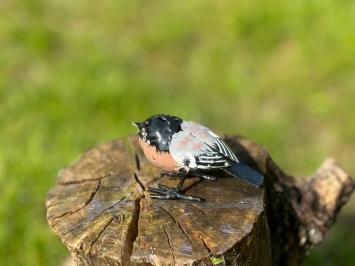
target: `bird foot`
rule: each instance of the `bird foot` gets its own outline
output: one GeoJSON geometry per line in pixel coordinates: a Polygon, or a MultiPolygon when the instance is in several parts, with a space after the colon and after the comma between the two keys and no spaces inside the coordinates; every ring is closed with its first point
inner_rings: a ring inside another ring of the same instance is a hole
{"type": "Polygon", "coordinates": [[[186,195],[180,192],[176,189],[171,187],[163,186],[165,185],[158,184],[158,188],[149,187],[148,190],[149,194],[152,199],[169,200],[181,199],[185,200],[201,202],[205,200],[203,198],[186,195]]]}

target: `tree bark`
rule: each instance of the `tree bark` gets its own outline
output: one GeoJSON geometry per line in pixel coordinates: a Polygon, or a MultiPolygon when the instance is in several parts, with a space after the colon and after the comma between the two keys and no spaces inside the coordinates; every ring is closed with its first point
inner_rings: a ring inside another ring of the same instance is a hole
{"type": "Polygon", "coordinates": [[[48,222],[69,250],[78,265],[214,265],[298,265],[309,251],[323,239],[324,235],[334,222],[337,214],[349,198],[354,188],[354,181],[331,159],[326,160],[315,175],[305,180],[290,177],[281,171],[262,147],[248,140],[237,137],[225,137],[226,141],[241,160],[247,163],[265,175],[265,187],[256,188],[237,179],[226,176],[222,171],[214,173],[219,177],[217,181],[202,181],[197,178],[189,178],[184,186],[186,193],[207,199],[201,203],[182,201],[167,201],[151,200],[146,190],[148,186],[155,186],[158,182],[173,187],[179,180],[169,177],[160,178],[159,170],[154,167],[147,161],[139,147],[136,137],[130,137],[126,140],[118,139],[98,146],[83,154],[79,160],[59,173],[56,184],[48,193],[46,202],[48,222]]]}

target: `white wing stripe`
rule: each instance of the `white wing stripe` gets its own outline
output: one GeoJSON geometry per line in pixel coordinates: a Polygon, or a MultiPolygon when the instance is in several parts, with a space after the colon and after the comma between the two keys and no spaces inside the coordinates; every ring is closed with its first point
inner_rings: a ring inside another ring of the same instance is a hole
{"type": "Polygon", "coordinates": [[[236,156],[235,155],[225,143],[224,145],[224,143],[221,139],[217,139],[217,143],[218,143],[223,147],[223,151],[225,152],[224,154],[236,161],[239,162],[236,156]]]}
{"type": "Polygon", "coordinates": [[[227,149],[226,148],[224,144],[225,143],[222,143],[220,139],[217,139],[216,141],[221,149],[220,150],[224,155],[228,155],[227,149]]]}
{"type": "Polygon", "coordinates": [[[223,148],[223,144],[222,146],[220,142],[218,139],[216,139],[216,143],[219,151],[223,154],[226,155],[226,154],[223,148]]]}
{"type": "Polygon", "coordinates": [[[229,155],[233,158],[236,157],[234,155],[228,147],[227,150],[227,151],[229,155]]]}
{"type": "Polygon", "coordinates": [[[224,157],[220,155],[212,156],[207,156],[203,155],[199,157],[199,159],[204,160],[205,159],[210,160],[213,159],[211,160],[218,159],[223,159],[224,157]]]}
{"type": "Polygon", "coordinates": [[[199,160],[198,163],[204,163],[202,164],[207,163],[219,163],[227,161],[225,160],[209,160],[211,161],[205,160],[199,160]]]}
{"type": "Polygon", "coordinates": [[[232,157],[235,161],[239,162],[239,161],[234,153],[228,148],[229,151],[232,157]]]}
{"type": "Polygon", "coordinates": [[[230,165],[208,165],[198,164],[198,169],[212,169],[214,168],[219,169],[223,167],[227,167],[230,165]]]}
{"type": "Polygon", "coordinates": [[[201,169],[210,169],[213,167],[206,165],[207,166],[203,165],[198,165],[198,168],[201,169]]]}

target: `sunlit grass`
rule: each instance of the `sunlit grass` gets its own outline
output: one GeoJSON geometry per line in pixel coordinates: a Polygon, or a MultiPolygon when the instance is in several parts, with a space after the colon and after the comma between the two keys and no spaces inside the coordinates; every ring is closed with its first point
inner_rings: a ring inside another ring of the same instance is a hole
{"type": "MultiPolygon", "coordinates": [[[[1,265],[58,265],[66,254],[64,246],[50,230],[46,222],[44,202],[47,190],[54,184],[57,171],[70,163],[81,153],[100,142],[134,133],[131,123],[155,113],[168,112],[206,124],[220,133],[241,134],[264,145],[279,164],[289,172],[301,175],[310,175],[326,156],[335,156],[350,173],[355,173],[353,158],[355,146],[355,107],[355,5],[353,1],[261,1],[257,3],[237,1],[158,1],[154,2],[130,1],[49,1],[28,0],[24,1],[2,1],[0,11],[0,247],[1,265]]],[[[329,265],[351,265],[355,258],[350,246],[353,235],[345,233],[340,223],[334,229],[327,242],[308,262],[329,265]],[[327,243],[344,248],[335,257],[327,243]]]]}

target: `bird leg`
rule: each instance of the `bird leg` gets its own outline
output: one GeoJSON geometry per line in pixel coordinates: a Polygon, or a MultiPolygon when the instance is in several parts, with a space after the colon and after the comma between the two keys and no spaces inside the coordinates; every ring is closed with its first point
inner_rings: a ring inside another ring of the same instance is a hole
{"type": "Polygon", "coordinates": [[[182,187],[187,175],[187,172],[180,172],[176,173],[172,172],[162,172],[161,174],[162,178],[164,175],[171,176],[177,176],[181,179],[180,180],[178,184],[175,188],[171,187],[163,186],[165,185],[158,184],[158,188],[148,187],[148,192],[150,193],[150,197],[154,199],[168,200],[171,199],[181,199],[193,201],[199,201],[199,202],[203,201],[203,199],[198,197],[190,196],[183,194],[182,187]]]}

